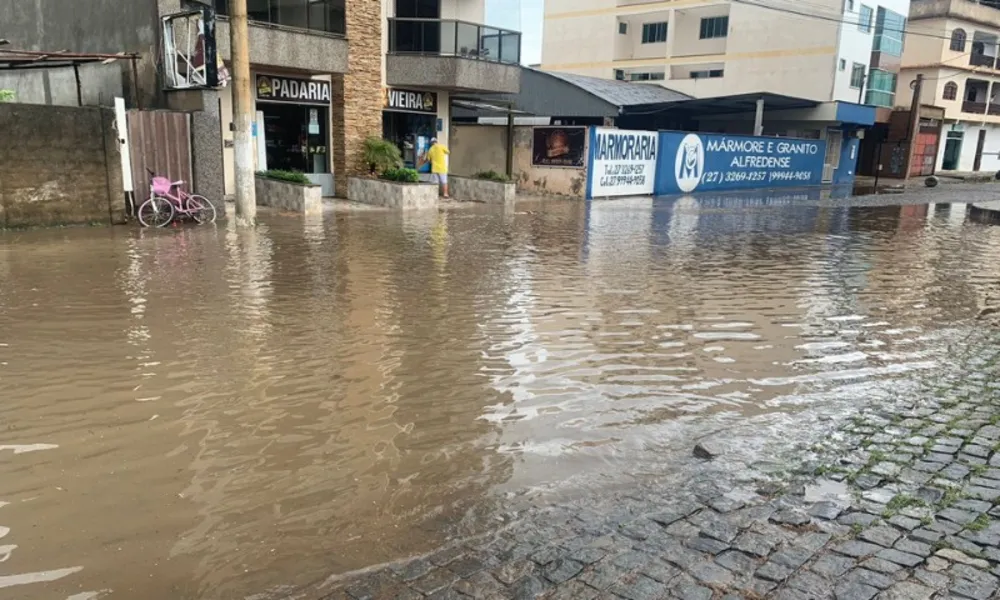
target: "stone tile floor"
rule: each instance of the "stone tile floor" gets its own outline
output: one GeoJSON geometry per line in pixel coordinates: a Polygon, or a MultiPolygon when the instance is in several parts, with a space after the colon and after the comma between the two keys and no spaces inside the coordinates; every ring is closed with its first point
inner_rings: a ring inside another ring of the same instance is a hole
{"type": "Polygon", "coordinates": [[[761,483],[749,492],[718,481],[681,490],[650,487],[636,490],[597,511],[583,504],[550,507],[488,536],[462,542],[426,556],[327,583],[323,598],[575,598],[722,600],[773,598],[784,600],[913,600],[937,598],[987,599],[1000,597],[1000,385],[992,363],[973,365],[952,382],[929,382],[916,398],[867,408],[838,426],[837,434],[813,447],[798,475],[761,483]]]}

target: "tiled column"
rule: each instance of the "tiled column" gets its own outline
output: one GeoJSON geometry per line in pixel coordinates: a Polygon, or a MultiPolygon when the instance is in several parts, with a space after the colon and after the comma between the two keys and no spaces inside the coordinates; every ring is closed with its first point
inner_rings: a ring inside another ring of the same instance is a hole
{"type": "Polygon", "coordinates": [[[381,136],[382,130],[381,114],[382,96],[382,8],[380,0],[350,0],[346,5],[346,34],[348,42],[348,73],[333,77],[331,126],[336,194],[341,197],[346,196],[348,176],[364,174],[367,170],[361,157],[364,139],[369,136],[381,136]]]}

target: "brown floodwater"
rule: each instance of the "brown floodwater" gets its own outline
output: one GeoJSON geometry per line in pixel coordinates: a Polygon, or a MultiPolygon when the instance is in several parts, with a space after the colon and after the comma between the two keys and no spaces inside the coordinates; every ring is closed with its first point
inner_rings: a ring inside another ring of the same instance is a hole
{"type": "Polygon", "coordinates": [[[835,208],[790,203],[662,201],[643,200],[592,204],[556,201],[518,206],[517,212],[481,207],[412,214],[332,211],[314,218],[267,215],[253,232],[227,226],[150,231],[122,228],[0,232],[0,598],[63,600],[237,598],[306,586],[337,573],[428,551],[451,537],[484,530],[521,495],[543,491],[561,495],[672,469],[670,456],[689,451],[691,432],[709,415],[790,411],[844,384],[889,385],[946,359],[947,342],[966,331],[1000,272],[1000,229],[966,223],[964,206],[835,208]]]}

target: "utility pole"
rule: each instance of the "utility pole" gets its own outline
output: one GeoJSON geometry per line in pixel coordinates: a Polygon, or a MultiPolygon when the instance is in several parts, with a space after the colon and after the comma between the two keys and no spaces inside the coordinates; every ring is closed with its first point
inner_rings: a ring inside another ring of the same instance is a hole
{"type": "Polygon", "coordinates": [[[917,139],[919,131],[921,99],[924,74],[917,74],[915,79],[912,83],[912,100],[910,110],[907,141],[908,143],[907,158],[905,166],[906,171],[903,175],[903,179],[908,179],[910,174],[917,139]]]}
{"type": "Polygon", "coordinates": [[[250,78],[247,0],[229,0],[230,14],[229,18],[232,55],[235,175],[236,195],[235,201],[237,224],[247,226],[254,226],[256,217],[256,206],[252,135],[253,109],[250,78]]]}

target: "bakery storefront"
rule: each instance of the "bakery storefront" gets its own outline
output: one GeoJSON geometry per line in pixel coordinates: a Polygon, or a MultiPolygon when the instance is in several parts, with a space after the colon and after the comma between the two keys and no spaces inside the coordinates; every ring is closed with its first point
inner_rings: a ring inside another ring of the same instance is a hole
{"type": "Polygon", "coordinates": [[[258,169],[297,171],[304,173],[312,182],[323,186],[323,195],[330,195],[334,193],[330,148],[330,124],[331,82],[327,79],[302,78],[264,74],[255,74],[256,123],[254,133],[256,139],[258,169]]]}
{"type": "Polygon", "coordinates": [[[383,138],[393,142],[401,149],[404,162],[407,167],[415,168],[419,157],[428,149],[431,138],[442,137],[446,116],[439,115],[439,94],[435,92],[388,87],[383,89],[383,138]]]}

